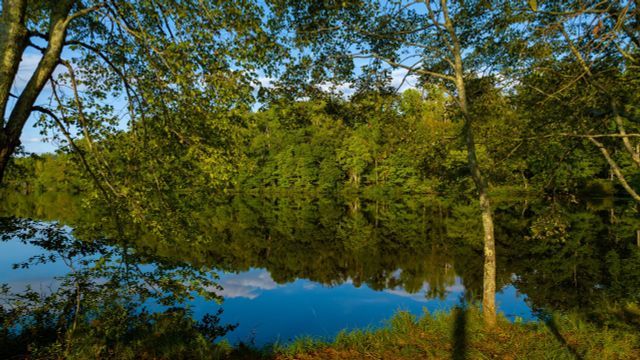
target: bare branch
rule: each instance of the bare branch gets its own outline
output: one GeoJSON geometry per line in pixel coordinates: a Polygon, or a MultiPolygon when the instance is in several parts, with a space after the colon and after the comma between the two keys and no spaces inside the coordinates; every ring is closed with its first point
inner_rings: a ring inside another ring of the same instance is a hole
{"type": "Polygon", "coordinates": [[[604,145],[593,137],[587,137],[601,152],[609,164],[612,170],[616,177],[628,194],[632,196],[636,201],[640,202],[640,196],[628,183],[624,175],[615,160],[610,156],[609,152],[604,145]]]}
{"type": "Polygon", "coordinates": [[[30,41],[28,42],[28,46],[33,48],[37,50],[43,54],[46,52],[46,48],[39,46],[30,41]]]}
{"type": "Polygon", "coordinates": [[[30,30],[27,32],[27,36],[31,38],[32,37],[40,38],[41,39],[49,41],[49,33],[42,33],[34,30],[30,30]]]}
{"type": "Polygon", "coordinates": [[[624,146],[627,151],[631,156],[635,164],[640,167],[640,154],[634,150],[625,129],[623,119],[618,110],[617,104],[613,101],[611,101],[611,104],[614,115],[614,120],[618,128],[619,135],[622,139],[624,146]]]}
{"type": "MultiPolygon", "coordinates": [[[[415,66],[411,66],[397,62],[374,53],[370,53],[370,54],[355,56],[361,58],[375,58],[384,62],[393,67],[402,68],[414,73],[424,75],[430,76],[438,78],[449,81],[455,81],[454,77],[444,74],[427,70],[420,68],[416,68],[415,66]]],[[[421,63],[422,61],[418,62],[421,63]]]]}
{"type": "Polygon", "coordinates": [[[69,143],[70,145],[79,156],[83,165],[83,166],[92,178],[107,200],[109,198],[107,192],[102,186],[100,181],[89,165],[87,161],[83,151],[77,146],[73,139],[71,135],[66,128],[61,120],[57,117],[55,113],[49,109],[39,106],[33,106],[32,110],[40,112],[47,115],[52,118],[69,143]]]}
{"type": "Polygon", "coordinates": [[[79,18],[97,10],[105,6],[107,4],[101,3],[94,6],[87,8],[82,9],[78,11],[72,15],[68,17],[67,17],[66,21],[65,26],[75,19],[79,18]]]}

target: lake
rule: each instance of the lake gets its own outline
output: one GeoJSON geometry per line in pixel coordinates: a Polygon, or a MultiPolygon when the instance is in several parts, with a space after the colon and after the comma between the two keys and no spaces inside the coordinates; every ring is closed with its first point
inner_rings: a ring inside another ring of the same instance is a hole
{"type": "MultiPolygon", "coordinates": [[[[132,221],[124,216],[112,219],[84,206],[74,195],[57,194],[55,199],[11,194],[2,204],[2,241],[0,245],[0,283],[8,283],[15,292],[30,286],[44,292],[57,286],[56,277],[70,272],[69,264],[60,257],[56,262],[35,258],[38,264],[27,269],[12,269],[11,265],[41,254],[70,253],[90,268],[104,256],[110,264],[126,258],[146,276],[158,278],[161,270],[177,279],[176,284],[201,281],[192,272],[210,268],[219,278],[210,277],[218,286],[206,285],[224,300],[221,305],[198,295],[186,301],[197,319],[222,307],[221,322],[239,326],[225,336],[229,341],[262,345],[274,342],[285,343],[296,337],[308,335],[330,339],[343,329],[379,327],[399,309],[415,313],[446,311],[455,306],[477,303],[482,295],[482,266],[481,225],[473,201],[416,196],[375,199],[356,197],[264,197],[243,195],[218,197],[179,215],[161,217],[153,222],[132,221]],[[77,244],[90,244],[99,240],[102,248],[87,250],[77,244]]],[[[620,307],[639,300],[640,284],[639,217],[635,206],[625,200],[603,199],[504,199],[496,201],[498,311],[510,320],[529,321],[557,312],[578,312],[590,319],[601,323],[631,321],[615,312],[620,307]]],[[[142,304],[154,312],[172,305],[150,297],[142,304]]],[[[120,265],[101,270],[94,281],[103,283],[120,265]]]]}

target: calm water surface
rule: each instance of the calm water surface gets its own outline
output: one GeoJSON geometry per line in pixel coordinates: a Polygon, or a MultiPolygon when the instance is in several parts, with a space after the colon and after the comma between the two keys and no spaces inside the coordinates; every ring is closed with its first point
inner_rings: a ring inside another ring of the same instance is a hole
{"type": "MultiPolygon", "coordinates": [[[[420,315],[424,311],[445,311],[456,305],[477,301],[481,295],[482,275],[480,224],[474,205],[436,200],[394,199],[383,201],[357,199],[265,199],[253,197],[234,197],[221,200],[191,214],[189,228],[168,217],[163,226],[172,236],[162,238],[138,228],[127,233],[134,250],[164,259],[179,260],[197,266],[206,265],[216,268],[223,298],[223,322],[240,324],[227,338],[233,342],[251,342],[259,345],[275,341],[285,342],[298,336],[309,335],[331,338],[341,330],[380,326],[399,309],[420,315]]],[[[601,313],[601,304],[636,302],[640,292],[640,256],[637,244],[638,215],[634,207],[624,202],[536,202],[509,200],[499,204],[496,211],[498,254],[499,311],[509,319],[533,320],[540,314],[557,311],[581,311],[595,319],[612,322],[610,315],[601,313]]],[[[24,270],[13,270],[11,265],[43,252],[42,247],[31,244],[27,235],[20,241],[5,227],[0,249],[0,281],[19,291],[28,285],[44,290],[55,285],[55,276],[65,274],[69,269],[61,262],[43,264],[24,270]]],[[[63,230],[82,240],[100,236],[96,229],[104,229],[90,212],[67,200],[65,208],[48,209],[23,198],[5,202],[4,215],[36,219],[40,227],[55,222],[69,225],[63,230]]],[[[221,305],[198,298],[190,303],[196,317],[216,311],[221,305]]],[[[121,225],[129,230],[135,226],[121,225]]]]}

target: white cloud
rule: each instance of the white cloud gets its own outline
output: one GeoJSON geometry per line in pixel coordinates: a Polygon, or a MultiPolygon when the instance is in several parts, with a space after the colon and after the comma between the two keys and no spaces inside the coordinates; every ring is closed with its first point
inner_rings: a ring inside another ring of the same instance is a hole
{"type": "Polygon", "coordinates": [[[429,300],[424,295],[424,288],[419,291],[415,293],[410,293],[401,288],[397,288],[393,289],[388,289],[383,292],[385,292],[393,295],[410,298],[415,301],[421,302],[425,302],[429,300]]]}
{"type": "MultiPolygon", "coordinates": [[[[391,81],[389,85],[396,89],[401,93],[408,89],[415,89],[418,83],[418,76],[413,74],[407,76],[407,69],[394,69],[391,73],[391,81]]],[[[318,85],[322,91],[329,92],[334,92],[340,95],[345,99],[349,99],[354,94],[356,90],[353,82],[335,83],[326,81],[318,85]]],[[[259,86],[267,88],[274,88],[277,80],[276,78],[265,76],[257,78],[254,84],[255,89],[259,86]]],[[[301,98],[297,100],[303,101],[308,100],[305,98],[301,98]]]]}
{"type": "Polygon", "coordinates": [[[328,91],[334,92],[334,91],[341,95],[343,98],[347,99],[355,93],[355,89],[351,82],[347,82],[339,84],[336,84],[328,82],[323,83],[318,85],[322,91],[330,92],[328,91]]]}
{"type": "Polygon", "coordinates": [[[42,56],[38,54],[27,54],[23,56],[23,57],[19,65],[19,68],[13,83],[12,90],[17,93],[21,91],[26,85],[28,81],[34,72],[42,56]]]}
{"type": "Polygon", "coordinates": [[[220,281],[220,285],[224,288],[218,294],[226,298],[236,298],[240,297],[244,298],[253,299],[257,298],[263,291],[276,289],[279,286],[271,277],[268,271],[263,270],[259,271],[251,271],[243,273],[224,276],[220,281]]]}
{"type": "Polygon", "coordinates": [[[465,290],[464,286],[460,283],[457,283],[457,284],[450,286],[446,287],[446,291],[448,292],[459,293],[464,291],[465,290]]]}
{"type": "Polygon", "coordinates": [[[407,69],[394,69],[391,74],[391,86],[397,89],[401,93],[409,89],[415,89],[418,82],[418,76],[413,74],[407,76],[407,69]]]}
{"type": "Polygon", "coordinates": [[[308,290],[312,290],[316,288],[317,287],[316,284],[312,283],[306,283],[304,284],[303,285],[303,289],[308,290]]]}
{"type": "Polygon", "coordinates": [[[272,88],[274,87],[274,83],[276,80],[276,79],[272,77],[268,77],[264,76],[266,77],[260,77],[257,79],[257,83],[261,86],[267,88],[272,88]]]}
{"type": "MultiPolygon", "coordinates": [[[[413,74],[407,75],[407,70],[403,69],[394,69],[391,73],[391,81],[389,85],[401,93],[409,89],[415,89],[418,83],[418,76],[413,74]]],[[[347,99],[351,97],[355,92],[354,84],[350,82],[335,84],[328,82],[320,84],[320,88],[324,91],[328,91],[332,90],[342,95],[343,98],[347,99]]]]}

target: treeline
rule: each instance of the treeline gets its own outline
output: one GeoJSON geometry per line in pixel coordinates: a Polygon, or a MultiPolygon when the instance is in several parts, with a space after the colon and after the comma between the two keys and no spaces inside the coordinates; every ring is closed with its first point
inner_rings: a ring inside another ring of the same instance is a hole
{"type": "MultiPolygon", "coordinates": [[[[440,88],[433,87],[428,90],[408,90],[400,94],[379,92],[358,93],[347,101],[336,97],[300,102],[277,103],[265,110],[250,115],[246,148],[247,164],[240,169],[235,185],[240,190],[322,191],[355,190],[409,193],[439,193],[461,189],[472,190],[473,184],[469,175],[466,152],[461,134],[463,125],[452,106],[451,101],[440,88]]],[[[476,122],[479,162],[492,185],[529,191],[576,192],[597,187],[600,193],[614,191],[608,166],[597,150],[584,139],[542,136],[527,138],[533,119],[526,116],[535,110],[522,109],[514,103],[520,99],[503,94],[487,79],[479,79],[473,84],[479,87],[472,98],[472,107],[482,121],[476,122]]]]}
{"type": "MultiPolygon", "coordinates": [[[[132,145],[129,134],[122,132],[100,142],[100,155],[94,155],[95,167],[103,169],[116,184],[110,184],[126,195],[142,195],[147,191],[195,192],[197,188],[213,188],[239,192],[302,192],[325,193],[337,192],[404,193],[445,193],[451,191],[474,191],[467,164],[467,155],[461,134],[463,125],[444,90],[435,86],[413,89],[399,93],[384,90],[359,92],[348,99],[327,94],[306,101],[279,99],[254,112],[247,110],[236,113],[226,129],[227,135],[220,136],[220,130],[201,129],[196,146],[172,130],[151,127],[146,145],[132,145]]],[[[598,150],[585,138],[558,135],[566,122],[547,117],[565,109],[531,105],[530,92],[509,94],[499,89],[489,77],[468,82],[474,87],[470,100],[471,108],[480,120],[474,123],[477,136],[479,163],[494,189],[555,193],[583,193],[588,195],[625,194],[624,190],[614,188],[615,181],[609,166],[598,150]],[[552,134],[541,130],[542,126],[552,130],[552,134]]],[[[25,192],[66,189],[73,192],[88,188],[97,189],[76,151],[68,153],[63,148],[58,153],[15,158],[7,177],[8,188],[25,192]]],[[[640,177],[632,168],[633,164],[621,153],[616,153],[632,187],[640,186],[640,177]]],[[[79,139],[78,143],[87,158],[92,155],[79,139]]],[[[601,114],[591,109],[594,123],[601,114]]]]}
{"type": "Polygon", "coordinates": [[[262,111],[252,114],[246,151],[248,163],[238,174],[237,185],[239,189],[252,190],[264,189],[333,191],[347,188],[352,190],[371,187],[392,188],[409,193],[436,192],[440,175],[450,172],[456,161],[451,159],[452,143],[448,138],[453,137],[460,127],[446,116],[445,100],[441,92],[429,93],[426,99],[419,91],[411,90],[399,95],[388,93],[370,93],[358,94],[348,101],[333,97],[302,102],[279,102],[262,111]]]}
{"type": "Polygon", "coordinates": [[[72,193],[73,194],[81,191],[79,179],[74,172],[76,166],[70,156],[62,151],[53,154],[49,153],[39,155],[33,154],[13,159],[8,175],[10,188],[26,195],[34,193],[40,194],[48,192],[72,193]]]}

